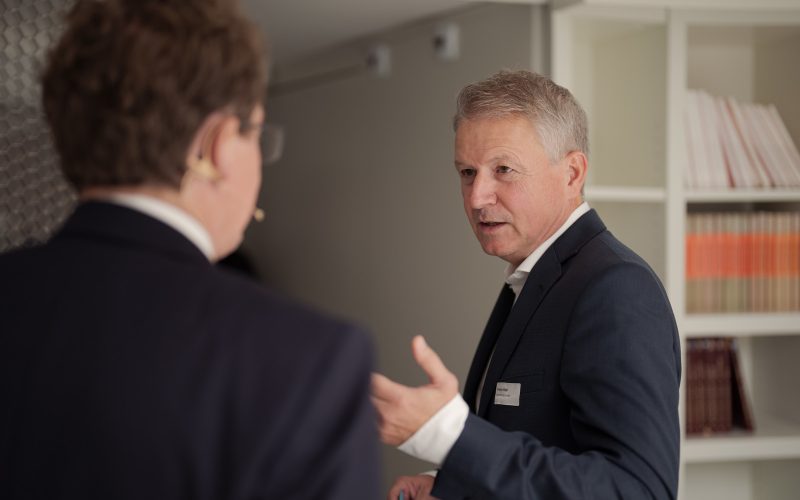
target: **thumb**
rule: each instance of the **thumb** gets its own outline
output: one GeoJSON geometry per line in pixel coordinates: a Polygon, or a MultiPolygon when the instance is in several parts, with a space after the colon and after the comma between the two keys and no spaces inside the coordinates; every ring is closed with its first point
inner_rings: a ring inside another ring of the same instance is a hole
{"type": "Polygon", "coordinates": [[[453,376],[443,363],[437,353],[429,347],[425,340],[421,335],[416,335],[412,341],[412,353],[417,363],[429,377],[431,383],[438,384],[443,382],[453,376]]]}

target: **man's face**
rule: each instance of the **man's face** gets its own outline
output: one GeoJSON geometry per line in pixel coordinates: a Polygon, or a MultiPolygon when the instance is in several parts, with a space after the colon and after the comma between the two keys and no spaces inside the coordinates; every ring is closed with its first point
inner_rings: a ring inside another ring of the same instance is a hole
{"type": "Polygon", "coordinates": [[[228,166],[224,169],[227,173],[226,205],[229,212],[226,218],[223,230],[226,234],[224,252],[219,252],[224,255],[232,251],[240,244],[245,229],[251,220],[261,183],[261,152],[259,139],[264,119],[264,108],[259,104],[252,112],[249,125],[244,132],[240,133],[238,121],[230,131],[224,153],[219,160],[228,166]]]}
{"type": "MultiPolygon", "coordinates": [[[[517,266],[561,226],[580,201],[580,185],[583,179],[582,172],[575,172],[573,153],[551,165],[532,123],[526,117],[511,115],[498,118],[478,118],[462,121],[457,129],[455,141],[455,165],[461,179],[461,188],[465,212],[484,251],[517,266]]],[[[586,159],[579,152],[581,162],[586,159]]]]}

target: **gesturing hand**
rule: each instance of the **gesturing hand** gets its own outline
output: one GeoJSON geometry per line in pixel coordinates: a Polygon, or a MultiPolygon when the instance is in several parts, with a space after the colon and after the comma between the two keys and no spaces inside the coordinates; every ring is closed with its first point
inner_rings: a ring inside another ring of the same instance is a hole
{"type": "Polygon", "coordinates": [[[412,435],[429,419],[458,393],[458,381],[454,374],[447,369],[439,357],[426,343],[422,336],[415,336],[412,342],[412,353],[417,363],[429,377],[430,383],[419,387],[410,387],[397,383],[378,373],[372,375],[372,401],[378,413],[380,436],[384,443],[395,446],[400,445],[412,435]]]}
{"type": "Polygon", "coordinates": [[[434,482],[434,476],[421,474],[414,476],[404,476],[398,477],[390,490],[387,500],[398,500],[402,490],[404,500],[436,500],[430,495],[434,482]]]}

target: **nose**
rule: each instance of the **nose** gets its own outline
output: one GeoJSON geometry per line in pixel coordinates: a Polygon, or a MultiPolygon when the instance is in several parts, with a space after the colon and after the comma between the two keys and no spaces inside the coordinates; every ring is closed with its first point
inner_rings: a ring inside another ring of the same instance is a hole
{"type": "Polygon", "coordinates": [[[494,204],[497,202],[495,181],[490,177],[478,173],[469,187],[468,200],[471,209],[480,209],[494,204]]]}

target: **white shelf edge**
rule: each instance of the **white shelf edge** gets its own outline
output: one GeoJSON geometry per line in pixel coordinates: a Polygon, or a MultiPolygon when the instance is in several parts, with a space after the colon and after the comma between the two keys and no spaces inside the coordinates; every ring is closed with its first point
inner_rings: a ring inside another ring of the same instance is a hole
{"type": "Polygon", "coordinates": [[[681,5],[677,3],[672,6],[674,12],[689,24],[694,26],[698,25],[711,26],[719,25],[724,26],[730,26],[743,25],[747,26],[796,25],[800,20],[800,13],[797,9],[796,0],[679,0],[684,4],[691,3],[696,5],[681,5]]]}
{"type": "Polygon", "coordinates": [[[666,192],[664,188],[632,187],[602,186],[587,186],[585,189],[585,198],[589,201],[632,202],[633,203],[660,203],[666,201],[666,192]]]}
{"type": "Polygon", "coordinates": [[[685,200],[690,203],[711,202],[757,202],[761,201],[770,202],[795,202],[800,201],[800,189],[722,189],[718,190],[687,190],[685,193],[685,200]]]}
{"type": "Polygon", "coordinates": [[[800,335],[800,312],[765,312],[763,313],[731,313],[709,314],[688,314],[681,323],[681,333],[685,338],[712,336],[729,336],[733,337],[758,336],[800,335]]]}
{"type": "Polygon", "coordinates": [[[753,434],[737,431],[732,435],[704,437],[688,437],[684,440],[682,453],[684,463],[689,464],[740,461],[774,460],[781,459],[795,459],[800,458],[800,425],[788,423],[784,421],[767,418],[755,419],[756,430],[753,434]]]}
{"type": "MultiPolygon", "coordinates": [[[[639,1],[639,5],[620,5],[618,0],[605,3],[594,0],[550,0],[551,6],[554,11],[572,9],[571,15],[575,17],[585,17],[595,20],[606,20],[628,22],[662,24],[667,21],[667,12],[664,5],[648,3],[650,0],[639,1]]],[[[513,0],[513,3],[535,3],[539,0],[513,0]]],[[[505,2],[506,0],[492,0],[505,2]]]]}
{"type": "Polygon", "coordinates": [[[684,445],[683,455],[685,464],[739,461],[768,460],[800,458],[800,436],[782,437],[743,437],[734,437],[687,438],[684,445]]]}
{"type": "MultiPolygon", "coordinates": [[[[685,9],[693,13],[697,11],[703,12],[708,11],[714,14],[721,12],[725,13],[731,10],[760,11],[768,9],[796,9],[795,0],[759,0],[759,4],[751,0],[632,0],[552,0],[553,8],[561,8],[570,7],[576,4],[590,6],[597,8],[608,8],[624,6],[629,8],[656,7],[679,9],[685,9]]],[[[512,0],[513,3],[539,3],[539,0],[512,0]]]]}

